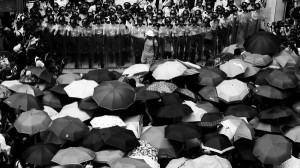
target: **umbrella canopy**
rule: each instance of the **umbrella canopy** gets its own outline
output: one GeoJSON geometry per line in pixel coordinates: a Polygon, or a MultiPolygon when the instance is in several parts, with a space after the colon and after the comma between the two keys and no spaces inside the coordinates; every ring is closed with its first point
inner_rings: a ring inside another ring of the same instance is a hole
{"type": "Polygon", "coordinates": [[[247,67],[247,66],[243,60],[239,59],[232,59],[227,62],[221,65],[220,64],[220,69],[226,73],[227,75],[227,77],[234,77],[240,74],[242,74],[246,71],[247,67]]]}
{"type": "Polygon", "coordinates": [[[261,69],[258,67],[256,67],[249,63],[245,62],[245,63],[247,67],[246,72],[245,70],[244,77],[246,78],[251,77],[258,73],[261,69]]]}
{"type": "Polygon", "coordinates": [[[232,168],[231,164],[228,160],[218,156],[219,155],[203,155],[199,157],[192,160],[192,162],[195,168],[201,168],[199,167],[208,168],[232,168]]]}
{"type": "Polygon", "coordinates": [[[218,66],[230,60],[235,58],[235,55],[231,53],[225,52],[224,53],[220,53],[212,57],[207,61],[205,65],[208,66],[218,66]]]}
{"type": "Polygon", "coordinates": [[[216,87],[212,86],[207,86],[203,87],[198,93],[202,96],[201,97],[204,99],[208,101],[215,102],[215,103],[219,103],[219,100],[218,95],[216,89],[216,87]]]}
{"type": "Polygon", "coordinates": [[[229,53],[234,54],[234,50],[237,49],[237,44],[234,44],[230,45],[224,48],[222,52],[223,53],[227,53],[225,52],[229,53]]]}
{"type": "Polygon", "coordinates": [[[166,106],[169,105],[174,105],[178,104],[176,105],[183,103],[184,100],[177,95],[178,94],[172,93],[165,93],[161,94],[161,100],[162,104],[166,106]]]}
{"type": "Polygon", "coordinates": [[[58,85],[54,85],[52,88],[48,89],[52,92],[62,95],[67,95],[66,90],[65,92],[64,87],[65,87],[69,84],[56,84],[58,85]]]}
{"type": "Polygon", "coordinates": [[[187,68],[181,63],[177,61],[168,61],[164,63],[157,66],[157,67],[153,72],[152,76],[157,80],[169,80],[179,76],[182,75],[187,68]]]}
{"type": "Polygon", "coordinates": [[[52,144],[38,144],[28,148],[22,153],[22,157],[26,163],[29,163],[34,164],[40,166],[44,166],[49,165],[52,163],[51,160],[56,153],[59,149],[56,145],[52,144]]]}
{"type": "Polygon", "coordinates": [[[80,109],[79,110],[78,103],[79,102],[73,102],[73,103],[66,105],[62,108],[59,114],[60,115],[65,116],[63,115],[67,116],[71,116],[71,117],[80,119],[81,121],[85,121],[90,119],[93,113],[94,112],[89,111],[88,113],[88,111],[84,111],[80,109]]]}
{"type": "Polygon", "coordinates": [[[107,145],[109,145],[117,148],[123,150],[121,151],[127,152],[140,145],[139,144],[139,143],[137,138],[136,138],[134,133],[130,130],[117,126],[115,126],[111,127],[102,129],[101,130],[103,137],[104,143],[107,145]],[[123,138],[120,138],[121,137],[123,138]]]}
{"type": "Polygon", "coordinates": [[[97,128],[107,128],[115,126],[119,126],[122,127],[126,126],[126,125],[122,119],[118,116],[105,115],[100,117],[95,117],[91,120],[90,124],[91,122],[92,127],[97,128]]]}
{"type": "Polygon", "coordinates": [[[187,99],[197,100],[197,97],[193,92],[186,88],[178,88],[174,91],[177,93],[181,96],[187,97],[187,99]]]}
{"type": "Polygon", "coordinates": [[[149,100],[158,99],[160,98],[160,93],[156,91],[150,91],[146,90],[147,88],[146,86],[142,86],[144,87],[136,88],[136,100],[145,101],[149,100]]]}
{"type": "Polygon", "coordinates": [[[47,129],[49,125],[52,121],[51,119],[46,112],[39,110],[34,110],[34,109],[29,111],[21,113],[21,114],[16,120],[14,123],[14,127],[16,128],[19,133],[31,134],[35,134],[36,133],[47,129]]]}
{"type": "Polygon", "coordinates": [[[40,103],[38,99],[37,99],[33,96],[29,94],[23,93],[15,93],[11,95],[11,96],[4,100],[4,102],[12,108],[18,109],[20,110],[27,111],[33,109],[42,110],[43,108],[42,104],[40,103]]]}
{"type": "Polygon", "coordinates": [[[281,70],[277,70],[275,69],[269,74],[265,77],[269,84],[280,89],[284,89],[295,88],[298,83],[299,83],[299,79],[296,76],[294,72],[290,71],[281,70]]]}
{"type": "Polygon", "coordinates": [[[96,153],[89,149],[81,147],[70,147],[68,148],[59,150],[52,159],[51,161],[56,163],[60,165],[74,164],[78,164],[89,161],[94,159],[96,153]]]}
{"type": "Polygon", "coordinates": [[[252,107],[246,104],[237,104],[235,105],[229,106],[226,110],[224,114],[227,116],[230,115],[237,117],[246,117],[247,119],[251,119],[258,115],[258,111],[257,111],[252,107]]]}
{"type": "Polygon", "coordinates": [[[64,87],[64,89],[70,98],[71,97],[78,98],[82,99],[93,95],[94,91],[94,88],[98,86],[98,83],[92,80],[88,80],[82,79],[83,80],[79,80],[71,82],[68,86],[64,87]]]}
{"type": "Polygon", "coordinates": [[[48,130],[42,131],[40,133],[40,137],[44,143],[49,143],[59,145],[63,144],[68,140],[61,138],[51,131],[52,130],[46,129],[48,130]]]}
{"type": "Polygon", "coordinates": [[[176,167],[185,168],[195,168],[193,164],[191,159],[186,158],[182,157],[183,158],[173,159],[171,160],[166,167],[167,168],[178,168],[176,167]]]}
{"type": "Polygon", "coordinates": [[[34,86],[27,84],[20,83],[18,80],[13,80],[11,81],[6,81],[2,82],[2,85],[5,86],[11,90],[18,93],[25,93],[30,94],[36,97],[43,95],[43,92],[39,89],[34,86]]]}
{"type": "Polygon", "coordinates": [[[160,93],[171,93],[175,91],[178,87],[175,84],[167,82],[162,81],[160,82],[155,82],[148,86],[146,90],[151,91],[156,91],[160,93]]]}
{"type": "Polygon", "coordinates": [[[293,110],[287,107],[283,106],[277,106],[279,107],[274,107],[270,109],[265,110],[260,112],[259,117],[261,120],[266,119],[276,119],[292,116],[294,114],[293,110]]]}
{"type": "Polygon", "coordinates": [[[284,136],[287,137],[294,142],[299,143],[300,143],[300,126],[296,126],[296,127],[288,129],[289,130],[284,131],[284,136]]]}
{"type": "Polygon", "coordinates": [[[265,54],[269,55],[273,55],[279,52],[281,43],[278,37],[275,35],[271,33],[264,31],[262,32],[258,32],[249,37],[245,40],[244,45],[245,50],[251,53],[265,55],[265,54]]]}
{"type": "Polygon", "coordinates": [[[272,62],[272,58],[268,55],[254,54],[249,54],[251,55],[247,55],[244,59],[244,61],[250,63],[254,66],[266,66],[272,62]]]}
{"type": "Polygon", "coordinates": [[[253,80],[254,84],[259,85],[267,85],[269,84],[265,77],[274,70],[270,68],[265,68],[267,69],[262,69],[253,76],[254,78],[253,80]]]}
{"type": "Polygon", "coordinates": [[[108,163],[110,167],[111,168],[152,168],[144,161],[146,160],[141,159],[137,159],[129,158],[123,157],[125,158],[118,158],[108,163]]]}
{"type": "Polygon", "coordinates": [[[227,103],[241,101],[247,96],[249,92],[247,84],[240,81],[236,79],[231,79],[233,80],[226,80],[221,83],[216,87],[217,93],[219,98],[227,103]]]}
{"type": "Polygon", "coordinates": [[[185,104],[174,104],[170,105],[164,106],[160,108],[159,109],[156,114],[157,117],[168,118],[174,118],[187,116],[189,114],[193,113],[192,109],[187,105],[185,104]]]}
{"type": "Polygon", "coordinates": [[[283,50],[273,58],[279,63],[281,67],[294,67],[299,61],[299,60],[298,56],[296,56],[292,55],[289,51],[283,50]]]}
{"type": "Polygon", "coordinates": [[[211,103],[207,101],[201,101],[197,103],[196,106],[196,107],[200,108],[204,110],[208,113],[218,113],[219,111],[220,110],[211,103]]]}
{"type": "Polygon", "coordinates": [[[198,138],[201,137],[202,133],[201,129],[198,125],[190,123],[186,123],[182,122],[177,124],[169,125],[165,128],[165,138],[166,138],[177,141],[181,142],[185,142],[186,141],[194,138],[198,138]]]}
{"type": "Polygon", "coordinates": [[[165,138],[165,130],[166,126],[151,126],[145,130],[141,135],[140,139],[148,142],[154,147],[158,149],[158,157],[161,158],[176,158],[177,156],[176,152],[173,146],[167,138],[165,138]]]}
{"type": "Polygon", "coordinates": [[[209,86],[216,86],[222,82],[222,81],[226,79],[227,75],[227,74],[218,68],[216,67],[204,67],[200,69],[199,72],[197,83],[200,85],[209,86]]]}
{"type": "Polygon", "coordinates": [[[298,168],[300,165],[300,159],[296,158],[293,156],[291,158],[283,162],[282,164],[278,165],[274,165],[274,168],[298,168]]]}
{"type": "Polygon", "coordinates": [[[248,139],[252,140],[254,136],[255,133],[252,127],[242,119],[232,116],[226,116],[220,124],[223,126],[219,132],[220,133],[225,135],[231,140],[236,140],[242,138],[248,139]]]}
{"type": "Polygon", "coordinates": [[[202,127],[214,127],[218,125],[223,119],[223,117],[221,113],[205,113],[201,118],[200,122],[198,122],[198,125],[202,127]]]}
{"type": "Polygon", "coordinates": [[[266,132],[277,133],[281,132],[279,126],[277,125],[272,124],[268,123],[267,123],[260,121],[258,117],[254,117],[251,121],[249,121],[250,126],[255,129],[258,130],[266,132]]]}
{"type": "Polygon", "coordinates": [[[132,65],[126,69],[124,71],[122,75],[126,75],[126,76],[130,77],[136,74],[142,73],[149,72],[150,66],[149,64],[135,64],[133,65],[132,65]]]}
{"type": "Polygon", "coordinates": [[[105,145],[104,142],[101,130],[99,129],[94,129],[94,128],[90,130],[82,139],[80,143],[80,145],[84,147],[94,151],[98,151],[105,145]]]}
{"type": "Polygon", "coordinates": [[[115,110],[126,109],[133,103],[134,103],[136,97],[135,90],[128,84],[123,82],[115,81],[105,81],[98,85],[94,90],[93,98],[99,106],[100,106],[107,109],[112,111],[115,110]]]}
{"type": "Polygon", "coordinates": [[[38,67],[34,66],[31,66],[27,69],[30,70],[32,74],[37,76],[38,78],[43,80],[49,83],[55,83],[55,78],[54,78],[52,73],[51,73],[45,68],[38,67]]]}
{"type": "Polygon", "coordinates": [[[99,108],[99,107],[95,101],[92,97],[93,96],[88,96],[90,97],[87,97],[79,101],[78,104],[79,108],[83,110],[95,110],[99,108]]]}
{"type": "Polygon", "coordinates": [[[234,149],[234,147],[227,136],[222,134],[215,133],[212,133],[204,135],[203,139],[203,143],[202,148],[206,150],[212,151],[217,153],[222,154],[233,149],[234,149]]]}
{"type": "Polygon", "coordinates": [[[43,105],[44,105],[54,108],[62,108],[62,105],[60,99],[51,92],[49,91],[44,91],[44,94],[42,100],[43,105]]]}
{"type": "Polygon", "coordinates": [[[116,159],[121,158],[126,154],[120,150],[102,150],[98,152],[96,152],[96,155],[94,159],[95,162],[108,163],[116,159]]]}
{"type": "Polygon", "coordinates": [[[69,73],[67,74],[63,74],[59,76],[58,77],[56,80],[57,83],[60,84],[69,84],[74,81],[82,79],[81,78],[81,76],[77,74],[69,73]]]}
{"type": "Polygon", "coordinates": [[[98,69],[89,71],[88,73],[84,74],[82,78],[88,80],[92,80],[98,83],[101,83],[105,81],[117,80],[118,79],[116,75],[112,72],[105,68],[101,69],[98,69]]]}
{"type": "Polygon", "coordinates": [[[197,107],[197,104],[191,101],[186,101],[182,104],[186,104],[187,105],[192,109],[193,113],[190,114],[184,117],[183,117],[182,121],[187,122],[199,122],[202,117],[205,113],[206,113],[208,112],[204,109],[197,107]]]}
{"type": "Polygon", "coordinates": [[[242,160],[247,161],[256,161],[257,159],[253,154],[253,147],[255,142],[252,140],[247,139],[243,138],[239,139],[233,142],[234,147],[238,154],[241,158],[242,160]],[[245,145],[246,144],[248,145],[245,145]]]}
{"type": "Polygon", "coordinates": [[[285,91],[284,93],[284,91],[268,85],[264,85],[257,87],[253,89],[253,92],[258,95],[268,98],[275,99],[283,99],[287,98],[287,95],[285,91]]]}
{"type": "Polygon", "coordinates": [[[254,145],[253,152],[253,153],[262,163],[266,164],[270,164],[279,165],[290,158],[291,158],[292,148],[292,144],[286,139],[282,136],[281,135],[265,134],[265,135],[257,139],[254,145]]]}
{"type": "Polygon", "coordinates": [[[59,137],[67,140],[74,141],[79,139],[83,137],[89,130],[89,129],[82,121],[77,118],[74,118],[69,116],[65,116],[65,117],[58,118],[54,120],[53,121],[51,125],[49,126],[49,130],[53,132],[55,135],[59,137]]]}
{"type": "Polygon", "coordinates": [[[11,92],[8,88],[1,84],[0,87],[0,98],[5,98],[9,97],[12,93],[11,92]]]}

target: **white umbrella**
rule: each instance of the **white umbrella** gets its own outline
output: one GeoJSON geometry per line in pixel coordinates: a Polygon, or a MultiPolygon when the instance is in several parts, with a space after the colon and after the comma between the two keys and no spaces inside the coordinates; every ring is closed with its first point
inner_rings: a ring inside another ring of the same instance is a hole
{"type": "Polygon", "coordinates": [[[182,103],[185,104],[189,106],[193,111],[194,112],[182,118],[184,119],[181,119],[185,122],[196,122],[200,121],[203,115],[204,114],[208,112],[203,109],[198,107],[197,107],[195,103],[191,101],[186,101],[182,103]]]}
{"type": "Polygon", "coordinates": [[[231,79],[233,80],[225,80],[216,87],[217,93],[219,98],[224,101],[228,103],[232,102],[241,101],[248,95],[249,91],[247,84],[236,79],[231,79]]]}
{"type": "Polygon", "coordinates": [[[92,96],[94,92],[94,88],[98,86],[98,83],[93,80],[87,80],[84,79],[80,80],[71,82],[68,86],[67,85],[64,89],[68,95],[70,97],[79,98],[83,99],[92,96]]]}
{"type": "Polygon", "coordinates": [[[43,106],[44,108],[43,112],[44,110],[49,116],[50,117],[60,114],[58,112],[51,107],[47,106],[43,106]]]}
{"type": "Polygon", "coordinates": [[[203,155],[199,157],[192,160],[192,161],[194,168],[232,168],[231,163],[226,159],[220,157],[216,155],[203,155]]]}
{"type": "Polygon", "coordinates": [[[125,75],[129,77],[133,76],[133,75],[145,72],[148,72],[150,68],[150,65],[148,64],[136,64],[132,65],[126,69],[124,70],[123,75],[125,75]]]}
{"type": "Polygon", "coordinates": [[[221,65],[220,64],[220,69],[226,73],[228,77],[234,77],[245,72],[247,68],[247,66],[243,60],[239,59],[232,59],[227,62],[221,65]]]}
{"type": "Polygon", "coordinates": [[[152,75],[156,80],[169,80],[179,76],[183,74],[187,68],[181,63],[177,61],[168,61],[164,63],[159,65],[158,66],[154,71],[152,75]]]}
{"type": "Polygon", "coordinates": [[[79,118],[82,122],[83,121],[90,119],[92,115],[92,112],[90,112],[82,111],[78,106],[78,102],[73,102],[73,103],[66,105],[62,108],[59,114],[61,116],[70,116],[75,118],[79,118]]]}
{"type": "Polygon", "coordinates": [[[20,93],[25,93],[30,94],[34,96],[39,96],[43,95],[43,92],[38,88],[37,88],[34,86],[27,84],[20,83],[18,80],[6,80],[8,81],[4,81],[0,84],[15,92],[20,93]]]}
{"type": "Polygon", "coordinates": [[[122,127],[126,126],[126,125],[123,120],[119,117],[118,116],[104,115],[105,116],[97,117],[93,118],[90,123],[91,123],[92,127],[96,128],[100,127],[101,128],[107,128],[115,126],[119,126],[122,127]]]}
{"type": "Polygon", "coordinates": [[[143,126],[143,117],[142,115],[139,115],[135,116],[129,117],[124,120],[124,122],[126,125],[126,129],[131,130],[132,130],[136,137],[139,138],[140,138],[141,133],[143,126]]]}

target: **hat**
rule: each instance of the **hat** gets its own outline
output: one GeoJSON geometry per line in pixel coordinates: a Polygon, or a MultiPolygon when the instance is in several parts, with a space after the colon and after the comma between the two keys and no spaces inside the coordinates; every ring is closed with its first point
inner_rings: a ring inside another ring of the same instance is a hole
{"type": "Polygon", "coordinates": [[[14,52],[18,53],[22,51],[22,47],[21,44],[17,44],[19,45],[16,45],[13,49],[14,52]]]}
{"type": "Polygon", "coordinates": [[[155,36],[153,31],[151,30],[149,30],[146,32],[146,36],[154,37],[155,36]]]}

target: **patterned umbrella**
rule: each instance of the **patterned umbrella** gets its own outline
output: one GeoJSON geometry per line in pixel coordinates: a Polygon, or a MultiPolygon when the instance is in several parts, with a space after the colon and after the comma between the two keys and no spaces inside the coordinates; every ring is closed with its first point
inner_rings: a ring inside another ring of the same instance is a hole
{"type": "Polygon", "coordinates": [[[10,90],[3,85],[0,85],[0,98],[6,98],[10,96],[12,95],[10,94],[12,94],[10,90]]]}
{"type": "Polygon", "coordinates": [[[191,91],[189,89],[183,88],[177,88],[175,91],[175,92],[180,94],[181,95],[193,100],[196,100],[197,98],[195,94],[191,91]]]}
{"type": "Polygon", "coordinates": [[[223,71],[216,67],[204,67],[200,69],[199,72],[197,83],[200,85],[208,86],[206,85],[212,86],[216,86],[222,82],[222,81],[226,79],[227,75],[227,74],[223,72],[223,71]]]}
{"type": "Polygon", "coordinates": [[[214,127],[218,125],[223,119],[223,117],[221,113],[205,113],[201,118],[200,122],[198,122],[198,125],[202,127],[214,127]]]}
{"type": "Polygon", "coordinates": [[[171,93],[175,91],[178,87],[175,84],[167,82],[162,81],[160,82],[155,82],[148,86],[146,90],[151,91],[156,91],[160,93],[171,93]]]}
{"type": "Polygon", "coordinates": [[[96,153],[89,149],[81,147],[70,147],[68,148],[59,150],[54,156],[51,161],[56,163],[60,165],[74,164],[78,164],[89,161],[94,159],[96,153]]]}

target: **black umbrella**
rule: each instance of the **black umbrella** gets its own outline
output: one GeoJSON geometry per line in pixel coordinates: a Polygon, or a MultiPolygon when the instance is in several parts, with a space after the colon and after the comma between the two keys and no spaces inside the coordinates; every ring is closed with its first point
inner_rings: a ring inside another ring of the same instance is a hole
{"type": "Polygon", "coordinates": [[[226,109],[225,114],[226,115],[232,115],[238,117],[246,117],[247,119],[251,119],[259,114],[258,113],[253,107],[252,107],[246,104],[237,104],[235,105],[230,106],[226,109]]]}
{"type": "Polygon", "coordinates": [[[183,117],[189,114],[193,113],[193,111],[188,105],[184,104],[172,104],[174,105],[170,105],[164,106],[160,108],[159,109],[156,114],[158,116],[156,117],[167,118],[174,118],[183,117]]]}
{"type": "Polygon", "coordinates": [[[201,127],[198,126],[198,125],[190,123],[186,123],[182,122],[177,124],[169,125],[165,128],[165,138],[166,138],[177,141],[182,142],[184,142],[191,139],[196,138],[200,138],[202,134],[201,127]]]}

